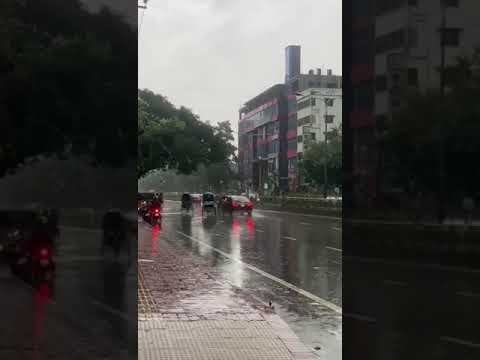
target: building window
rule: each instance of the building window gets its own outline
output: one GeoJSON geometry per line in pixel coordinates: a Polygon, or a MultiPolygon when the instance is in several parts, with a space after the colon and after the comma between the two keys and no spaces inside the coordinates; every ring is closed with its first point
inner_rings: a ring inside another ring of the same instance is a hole
{"type": "Polygon", "coordinates": [[[334,82],[329,82],[331,83],[327,83],[327,88],[337,88],[337,84],[334,82]]]}
{"type": "Polygon", "coordinates": [[[334,99],[332,98],[326,98],[325,101],[326,106],[331,107],[333,107],[334,101],[334,99]]]}
{"type": "Polygon", "coordinates": [[[311,140],[314,141],[316,140],[316,133],[312,133],[310,134],[311,136],[311,140]]]}
{"type": "Polygon", "coordinates": [[[327,124],[332,124],[334,121],[334,115],[325,115],[324,117],[326,125],[327,124]]]}
{"type": "Polygon", "coordinates": [[[295,170],[296,168],[297,162],[297,158],[292,158],[288,160],[288,169],[291,170],[295,170]]]}
{"type": "Polygon", "coordinates": [[[304,117],[299,119],[298,122],[298,126],[302,126],[307,124],[311,124],[313,119],[314,118],[310,115],[304,117]]]}
{"type": "Polygon", "coordinates": [[[445,4],[446,7],[454,7],[458,8],[459,6],[459,0],[443,0],[445,4]]]}
{"type": "Polygon", "coordinates": [[[387,88],[387,79],[386,75],[377,75],[376,78],[376,85],[375,87],[377,92],[381,92],[386,90],[387,88]]]}
{"type": "Polygon", "coordinates": [[[377,0],[375,4],[376,4],[376,16],[381,15],[397,9],[405,5],[406,1],[404,0],[377,0]]]}
{"type": "Polygon", "coordinates": [[[418,32],[417,30],[413,28],[409,28],[408,33],[409,38],[408,39],[409,47],[412,48],[417,48],[418,46],[418,32]]]}
{"type": "Polygon", "coordinates": [[[459,46],[460,40],[460,35],[461,29],[455,28],[445,28],[444,31],[443,42],[445,46],[455,47],[459,46]]]}
{"type": "Polygon", "coordinates": [[[316,106],[316,98],[311,98],[311,106],[316,106]]]}
{"type": "Polygon", "coordinates": [[[303,136],[301,135],[300,134],[297,138],[297,142],[299,143],[303,142],[303,136]]]}
{"type": "Polygon", "coordinates": [[[418,87],[418,69],[416,68],[409,68],[408,71],[408,86],[418,87]]]}
{"type": "Polygon", "coordinates": [[[310,102],[309,100],[305,100],[303,101],[298,103],[297,108],[298,110],[297,111],[301,110],[310,106],[310,102]]]}
{"type": "Polygon", "coordinates": [[[308,87],[311,88],[315,86],[314,82],[312,81],[308,81],[308,87]]]}
{"type": "Polygon", "coordinates": [[[391,50],[400,48],[404,47],[405,43],[405,33],[404,29],[400,29],[393,32],[383,35],[379,36],[375,41],[375,52],[378,54],[390,51],[391,50]]]}

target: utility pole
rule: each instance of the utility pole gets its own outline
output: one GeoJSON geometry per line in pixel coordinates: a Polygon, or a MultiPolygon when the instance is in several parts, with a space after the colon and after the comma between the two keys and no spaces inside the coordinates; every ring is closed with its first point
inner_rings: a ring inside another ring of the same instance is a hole
{"type": "Polygon", "coordinates": [[[328,98],[324,98],[325,106],[325,118],[324,116],[325,129],[324,133],[325,149],[326,153],[324,159],[324,197],[326,200],[327,196],[327,185],[328,181],[327,170],[327,156],[328,152],[327,141],[327,135],[328,127],[327,129],[328,113],[328,98]]]}
{"type": "MultiPolygon", "coordinates": [[[[439,127],[438,162],[438,177],[439,181],[438,186],[438,194],[437,215],[439,223],[443,222],[445,215],[445,147],[443,135],[444,135],[444,125],[442,119],[440,119],[439,127]]],[[[440,91],[441,103],[444,104],[445,94],[445,44],[446,16],[446,5],[445,0],[439,0],[441,8],[441,18],[440,41],[440,50],[441,54],[440,65],[440,91]]]]}

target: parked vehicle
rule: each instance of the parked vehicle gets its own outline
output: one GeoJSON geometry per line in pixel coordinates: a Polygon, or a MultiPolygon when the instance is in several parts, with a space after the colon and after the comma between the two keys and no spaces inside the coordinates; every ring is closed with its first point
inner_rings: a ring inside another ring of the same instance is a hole
{"type": "Polygon", "coordinates": [[[253,202],[249,200],[246,196],[228,195],[223,198],[222,207],[224,211],[232,213],[235,212],[242,212],[251,215],[253,210],[253,202]]]}

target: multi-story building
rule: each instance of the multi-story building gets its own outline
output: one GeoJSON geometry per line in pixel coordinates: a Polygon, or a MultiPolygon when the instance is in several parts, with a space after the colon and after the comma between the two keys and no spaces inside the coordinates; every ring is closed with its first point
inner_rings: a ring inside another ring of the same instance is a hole
{"type": "Polygon", "coordinates": [[[297,104],[297,148],[298,156],[301,156],[308,148],[308,144],[311,142],[325,141],[326,137],[325,132],[335,128],[340,130],[342,123],[342,88],[311,88],[298,93],[297,104]]]}
{"type": "Polygon", "coordinates": [[[354,190],[361,199],[374,198],[392,186],[385,178],[388,171],[388,161],[382,149],[381,135],[388,130],[388,125],[393,113],[403,105],[404,95],[413,89],[423,92],[429,89],[440,89],[440,69],[442,62],[442,51],[445,66],[454,64],[458,56],[468,56],[479,43],[475,42],[480,29],[480,24],[477,19],[475,2],[464,0],[387,0],[352,1],[352,38],[351,61],[353,66],[349,71],[349,78],[352,88],[349,121],[349,126],[352,132],[352,159],[354,190]],[[441,40],[442,27],[444,30],[444,42],[443,47],[441,40]]]}
{"type": "MultiPolygon", "coordinates": [[[[240,165],[239,172],[245,180],[245,186],[260,192],[269,191],[277,188],[282,191],[295,191],[298,187],[298,147],[297,98],[302,95],[311,96],[300,92],[310,89],[324,93],[331,93],[333,98],[341,97],[342,78],[338,75],[334,75],[330,69],[324,75],[319,68],[316,73],[311,69],[307,74],[302,74],[300,70],[301,65],[300,46],[287,46],[285,53],[286,76],[284,84],[277,84],[250,100],[240,109],[239,128],[239,155],[240,165]]],[[[333,105],[328,107],[334,109],[332,114],[337,122],[341,122],[341,102],[333,100],[333,105]]],[[[312,129],[319,139],[322,132],[312,129]]],[[[319,111],[320,107],[316,105],[312,111],[319,111]]],[[[323,95],[319,93],[319,97],[323,100],[323,95]]]]}
{"type": "Polygon", "coordinates": [[[248,189],[263,193],[277,188],[282,191],[288,191],[288,142],[287,138],[289,109],[295,102],[295,97],[289,96],[284,84],[278,84],[273,86],[247,102],[240,110],[239,123],[239,144],[238,148],[239,158],[239,173],[244,180],[244,186],[248,189]]]}

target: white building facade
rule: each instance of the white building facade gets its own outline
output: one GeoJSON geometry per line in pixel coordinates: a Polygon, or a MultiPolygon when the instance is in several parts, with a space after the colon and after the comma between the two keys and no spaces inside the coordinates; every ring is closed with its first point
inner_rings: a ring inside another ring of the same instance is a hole
{"type": "Polygon", "coordinates": [[[301,157],[308,148],[310,143],[315,142],[325,141],[325,131],[330,131],[335,128],[337,129],[341,128],[342,120],[342,88],[310,88],[298,93],[297,104],[297,153],[301,157]]]}
{"type": "Polygon", "coordinates": [[[416,89],[422,92],[428,89],[440,89],[441,43],[441,28],[445,27],[445,36],[444,57],[446,66],[454,64],[458,56],[470,56],[475,47],[479,46],[478,37],[480,33],[480,22],[478,16],[478,5],[476,1],[462,0],[445,0],[445,9],[441,6],[442,0],[420,0],[396,1],[376,0],[375,39],[375,116],[380,126],[391,117],[391,113],[402,106],[402,98],[406,91],[416,89]]]}

